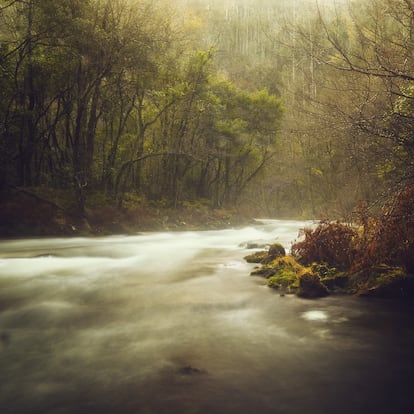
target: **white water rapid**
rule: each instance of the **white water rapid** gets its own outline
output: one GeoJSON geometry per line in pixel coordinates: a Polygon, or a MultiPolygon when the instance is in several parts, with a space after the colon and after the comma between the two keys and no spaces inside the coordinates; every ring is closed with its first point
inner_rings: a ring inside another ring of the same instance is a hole
{"type": "Polygon", "coordinates": [[[258,240],[262,243],[279,241],[288,249],[302,227],[311,223],[293,221],[263,220],[248,228],[213,231],[154,233],[96,238],[38,239],[0,241],[0,413],[11,414],[81,413],[188,414],[330,414],[409,413],[412,404],[410,395],[414,369],[409,363],[414,343],[414,325],[411,305],[398,305],[349,297],[330,297],[314,301],[305,300],[292,296],[281,297],[277,292],[265,287],[263,278],[249,276],[253,266],[242,260],[250,252],[246,243],[258,240]]]}

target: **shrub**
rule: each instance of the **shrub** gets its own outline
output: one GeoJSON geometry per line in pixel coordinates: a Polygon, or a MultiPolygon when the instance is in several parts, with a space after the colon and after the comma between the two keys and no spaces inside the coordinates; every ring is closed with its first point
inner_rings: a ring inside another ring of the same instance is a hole
{"type": "Polygon", "coordinates": [[[313,230],[308,228],[303,230],[304,240],[296,243],[292,247],[291,252],[302,265],[308,266],[315,262],[320,263],[325,263],[330,267],[334,267],[340,270],[346,270],[350,268],[356,256],[356,242],[358,238],[358,234],[353,228],[348,225],[339,223],[321,222],[317,228],[313,230]]]}
{"type": "Polygon", "coordinates": [[[394,266],[403,266],[410,273],[414,273],[414,185],[408,185],[394,196],[391,201],[383,210],[380,215],[365,222],[363,228],[363,233],[359,243],[360,257],[355,269],[362,269],[383,264],[394,266]]]}

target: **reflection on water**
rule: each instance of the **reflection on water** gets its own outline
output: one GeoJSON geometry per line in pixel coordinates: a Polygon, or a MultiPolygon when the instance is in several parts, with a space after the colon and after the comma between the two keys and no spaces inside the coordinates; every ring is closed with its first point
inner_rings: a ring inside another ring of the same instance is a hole
{"type": "Polygon", "coordinates": [[[283,297],[265,287],[262,279],[249,276],[252,266],[244,262],[246,241],[255,240],[280,241],[287,248],[305,223],[288,221],[267,221],[245,229],[199,232],[151,233],[122,237],[0,241],[0,413],[181,413],[279,413],[283,414],[310,413],[412,413],[411,387],[414,383],[413,351],[414,337],[413,309],[409,305],[365,300],[348,297],[330,297],[315,301],[309,301],[290,296],[283,297]]]}

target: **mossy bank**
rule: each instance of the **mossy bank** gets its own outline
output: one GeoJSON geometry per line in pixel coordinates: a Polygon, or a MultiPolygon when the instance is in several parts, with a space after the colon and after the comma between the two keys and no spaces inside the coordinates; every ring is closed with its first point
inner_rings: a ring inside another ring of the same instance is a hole
{"type": "Polygon", "coordinates": [[[324,297],[330,294],[351,294],[363,297],[398,299],[414,300],[414,276],[408,273],[401,267],[382,265],[363,271],[350,273],[338,270],[325,264],[314,263],[310,266],[303,266],[294,256],[280,256],[269,261],[266,250],[249,255],[245,259],[251,263],[257,263],[258,258],[263,258],[251,273],[252,276],[260,276],[266,279],[266,286],[279,291],[282,296],[286,294],[296,294],[301,297],[308,298],[324,297]]]}

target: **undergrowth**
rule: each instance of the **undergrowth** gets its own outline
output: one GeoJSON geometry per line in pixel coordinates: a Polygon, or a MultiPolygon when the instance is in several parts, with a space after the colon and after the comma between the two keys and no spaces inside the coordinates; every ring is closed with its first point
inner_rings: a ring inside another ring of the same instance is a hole
{"type": "Polygon", "coordinates": [[[392,198],[375,217],[367,213],[368,209],[360,210],[355,224],[351,225],[338,222],[321,222],[316,229],[303,229],[303,239],[293,245],[291,251],[294,257],[304,266],[312,266],[315,272],[315,263],[319,266],[318,272],[329,272],[325,275],[320,273],[321,278],[330,279],[329,269],[335,272],[346,272],[355,291],[383,290],[388,286],[393,288],[395,292],[411,289],[414,284],[414,185],[407,185],[392,198]],[[324,264],[326,269],[319,267],[324,264]]]}

